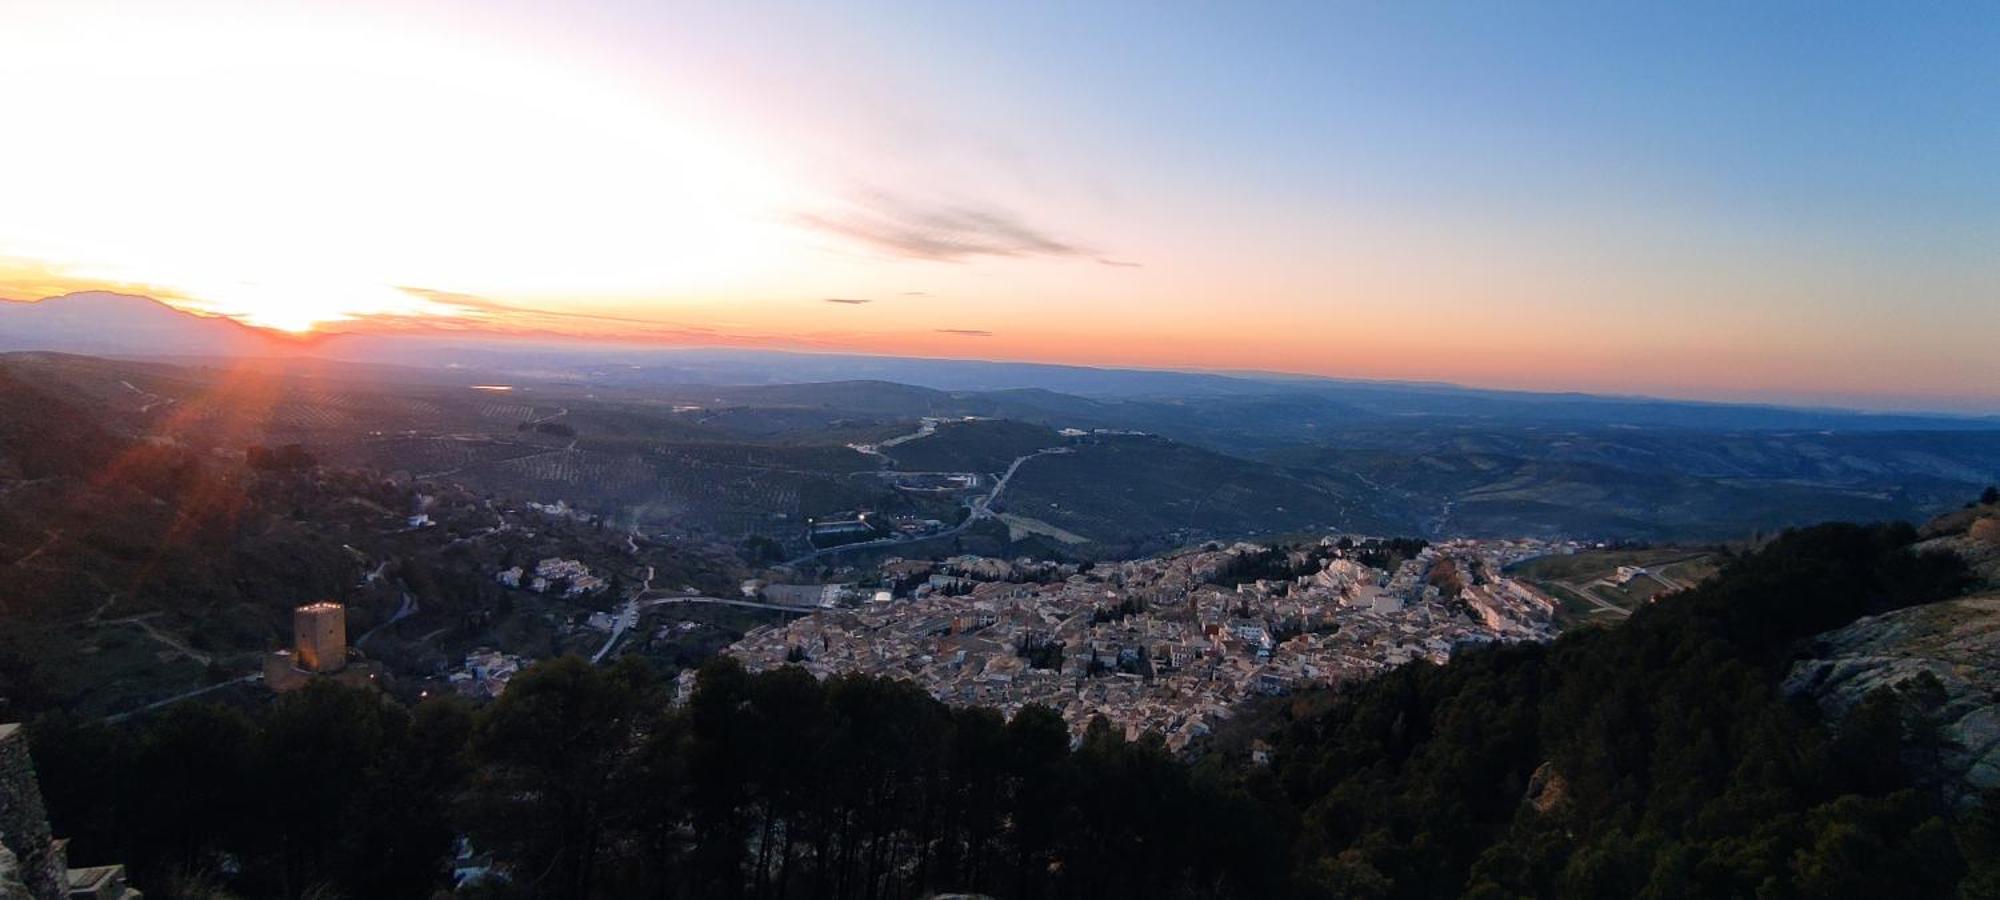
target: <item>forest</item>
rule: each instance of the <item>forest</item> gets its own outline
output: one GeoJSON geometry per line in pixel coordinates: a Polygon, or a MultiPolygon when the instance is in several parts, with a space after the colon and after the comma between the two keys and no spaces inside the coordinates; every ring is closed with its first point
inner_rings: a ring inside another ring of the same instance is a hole
{"type": "Polygon", "coordinates": [[[685,703],[638,659],[602,668],[568,657],[527,669],[487,708],[434,698],[409,709],[371,693],[320,684],[249,710],[186,704],[125,728],[51,714],[31,724],[35,756],[54,826],[78,863],[121,860],[151,897],[422,897],[451,894],[454,860],[489,874],[456,890],[467,897],[920,897],[947,891],[1006,897],[1365,897],[2000,896],[2000,828],[1993,797],[1963,798],[1939,773],[1934,691],[1917,682],[1879,691],[1839,722],[1783,695],[1777,684],[1804,640],[1859,617],[1960,594],[1971,581],[1957,557],[1912,553],[1910,526],[1825,525],[1791,532],[1732,560],[1714,580],[1644,609],[1621,626],[1463,654],[1444,666],[1416,664],[1369,682],[1290,698],[1257,761],[1219,742],[1188,760],[1094,722],[1077,742],[1054,712],[1030,706],[1013,717],[941,704],[902,682],[866,677],[812,678],[794,667],[753,675],[725,658],[707,664],[685,703]]]}

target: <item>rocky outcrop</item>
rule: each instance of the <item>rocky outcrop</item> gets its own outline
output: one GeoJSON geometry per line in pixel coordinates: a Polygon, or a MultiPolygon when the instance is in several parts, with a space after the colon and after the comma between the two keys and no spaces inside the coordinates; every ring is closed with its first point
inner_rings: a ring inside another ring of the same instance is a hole
{"type": "Polygon", "coordinates": [[[1842,716],[1875,688],[1896,687],[1924,673],[1932,674],[1944,688],[1945,701],[1935,714],[1943,733],[1955,746],[1945,754],[1944,768],[1965,786],[1977,791],[2000,786],[2000,593],[1987,593],[1867,617],[1817,638],[1813,657],[1795,663],[1784,684],[1787,693],[1811,695],[1831,717],[1842,716]]]}
{"type": "Polygon", "coordinates": [[[0,846],[5,846],[15,858],[19,881],[25,885],[30,896],[52,898],[66,895],[66,866],[58,843],[52,839],[25,736],[19,724],[0,724],[0,846]]]}
{"type": "Polygon", "coordinates": [[[32,896],[22,879],[18,859],[4,844],[0,842],[0,900],[32,900],[32,896]]]}
{"type": "Polygon", "coordinates": [[[1562,774],[1554,767],[1553,761],[1542,762],[1531,775],[1523,801],[1540,814],[1547,814],[1564,807],[1569,797],[1569,784],[1562,774]]]}
{"type": "Polygon", "coordinates": [[[2000,588],[2000,504],[1989,503],[1967,507],[1939,517],[1925,526],[1922,535],[1927,539],[1916,546],[1919,551],[1944,550],[1955,553],[1965,559],[1968,565],[1988,586],[2000,588]]]}

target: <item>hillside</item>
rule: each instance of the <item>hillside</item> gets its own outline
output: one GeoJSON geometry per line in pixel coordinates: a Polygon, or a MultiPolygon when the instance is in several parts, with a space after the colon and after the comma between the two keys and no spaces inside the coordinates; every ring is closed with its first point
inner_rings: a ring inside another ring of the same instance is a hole
{"type": "Polygon", "coordinates": [[[1923,520],[1953,507],[1967,495],[2000,480],[2000,432],[1795,433],[1791,432],[1710,432],[1654,429],[1556,430],[1411,425],[1393,429],[1374,427],[1328,435],[1318,443],[1270,450],[1258,457],[1290,468],[1352,479],[1379,489],[1385,508],[1397,510],[1428,533],[1585,535],[1601,539],[1717,540],[1816,520],[1923,520]]]}
{"type": "Polygon", "coordinates": [[[119,433],[134,424],[125,410],[85,411],[0,369],[0,718],[16,718],[56,707],[93,715],[113,713],[260,671],[262,653],[286,643],[293,606],[325,598],[345,602],[353,636],[389,623],[366,648],[394,674],[423,679],[479,644],[544,656],[559,646],[556,624],[594,608],[504,592],[492,576],[505,567],[552,557],[582,560],[622,589],[652,574],[664,584],[728,591],[742,574],[732,557],[603,529],[590,521],[542,514],[450,485],[397,483],[376,472],[312,465],[257,464],[262,447],[238,444],[229,455],[196,451],[152,432],[139,439],[119,433]]]}
{"type": "Polygon", "coordinates": [[[224,317],[203,317],[178,310],[148,297],[93,291],[29,302],[0,299],[0,351],[45,350],[131,356],[266,356],[286,350],[292,342],[224,317]]]}
{"type": "Polygon", "coordinates": [[[0,481],[83,476],[98,470],[119,448],[114,439],[87,416],[26,383],[0,367],[0,481]]]}
{"type": "Polygon", "coordinates": [[[1119,435],[1095,435],[1077,440],[1069,453],[1039,457],[1021,468],[1009,486],[1004,509],[1013,514],[1047,522],[1101,544],[1118,548],[1117,555],[1142,555],[1214,536],[1268,534],[1307,529],[1377,533],[1396,530],[1395,522],[1375,516],[1363,503],[1323,482],[1308,481],[1292,472],[1156,437],[1119,435]]]}
{"type": "Polygon", "coordinates": [[[913,898],[966,891],[1001,897],[1382,897],[1991,896],[2000,883],[2000,830],[1991,795],[1956,791],[1940,750],[1936,694],[1919,682],[1886,680],[1849,710],[1789,702],[1780,687],[1795,657],[1826,631],[1962,608],[1963,562],[1914,552],[1913,528],[1833,524],[1789,533],[1729,563],[1710,581],[1642,608],[1622,627],[1579,631],[1553,643],[1463,652],[1441,667],[1417,662],[1360,685],[1273,701],[1276,715],[1243,717],[1244,734],[1219,733],[1193,761],[1171,757],[1156,736],[1131,740],[1098,723],[1072,748],[1058,714],[1033,705],[1006,719],[991,711],[947,706],[902,681],[855,675],[818,682],[792,666],[752,675],[727,659],[704,667],[685,706],[667,703],[665,683],[637,661],[602,670],[572,658],[543,663],[517,676],[503,698],[478,712],[435,699],[410,710],[324,684],[247,713],[188,705],[126,734],[56,716],[33,727],[52,819],[79,854],[126,860],[149,892],[174,884],[187,865],[230,860],[213,883],[256,896],[301,881],[361,896],[423,897],[443,881],[455,834],[466,834],[527,896],[739,895],[913,898]],[[314,798],[320,817],[296,816],[297,798],[314,798]]]}
{"type": "Polygon", "coordinates": [[[1784,684],[1786,692],[1815,700],[1831,717],[1844,718],[1870,706],[1878,690],[1922,702],[1938,743],[1934,764],[1951,796],[2000,789],[2000,593],[1987,593],[1868,617],[1815,638],[1811,652],[1795,663],[1784,684]]]}
{"type": "Polygon", "coordinates": [[[1469,656],[1441,668],[1412,666],[1326,703],[1294,703],[1268,777],[1250,781],[1301,810],[1298,863],[1317,894],[1337,896],[1732,896],[1777,889],[1783,896],[1950,895],[1962,877],[1990,886],[2000,860],[1986,813],[1953,809],[1934,790],[1944,772],[1920,752],[1927,732],[1906,724],[1927,713],[1891,691],[1870,701],[1887,715],[1825,718],[1787,702],[1780,687],[1800,642],[1866,614],[1927,604],[1954,595],[1964,582],[1963,563],[1947,557],[1911,555],[1908,527],[1825,526],[1792,533],[1724,568],[1712,581],[1642,609],[1623,627],[1576,632],[1547,647],[1508,648],[1469,656]]]}
{"type": "Polygon", "coordinates": [[[1175,536],[1228,537],[1312,525],[1382,534],[1566,537],[1595,540],[1712,541],[1819,520],[1924,520],[2000,479],[2000,430],[1886,430],[1887,420],[1855,431],[1722,431],[1682,427],[1568,426],[1451,418],[1454,414],[1391,416],[1315,395],[1248,393],[1089,399],[1039,390],[949,391],[871,381],[729,386],[627,384],[617,367],[549,370],[515,380],[490,371],[395,368],[300,358],[172,365],[43,353],[0,356],[19,381],[90,408],[100,428],[130,437],[170,441],[199,453],[240,453],[244,446],[301,444],[326,461],[546,503],[563,500],[649,532],[736,543],[757,536],[803,552],[803,521],[864,510],[949,522],[970,498],[905,491],[876,473],[884,460],[853,451],[915,432],[924,417],[982,419],[894,446],[889,456],[901,470],[996,473],[1058,429],[1138,431],[1163,439],[1089,451],[1075,459],[1041,458],[1024,468],[1011,511],[1118,554],[1161,548],[1175,536]],[[1221,502],[1201,503],[1205,480],[1221,502]]]}
{"type": "Polygon", "coordinates": [[[1047,427],[1003,420],[983,420],[967,422],[943,422],[930,435],[899,444],[885,451],[899,470],[918,472],[972,472],[996,475],[1004,472],[1016,458],[1065,443],[1065,439],[1047,427]]]}

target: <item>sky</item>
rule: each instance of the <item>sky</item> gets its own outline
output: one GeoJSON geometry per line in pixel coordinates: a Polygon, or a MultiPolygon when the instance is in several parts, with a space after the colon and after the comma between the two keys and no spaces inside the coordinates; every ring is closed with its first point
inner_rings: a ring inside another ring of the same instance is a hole
{"type": "Polygon", "coordinates": [[[1241,369],[1702,398],[2000,412],[2000,8],[1982,4],[958,3],[49,2],[13,0],[0,7],[0,295],[23,300],[107,287],[288,331],[470,331],[1168,368],[1241,369]]]}

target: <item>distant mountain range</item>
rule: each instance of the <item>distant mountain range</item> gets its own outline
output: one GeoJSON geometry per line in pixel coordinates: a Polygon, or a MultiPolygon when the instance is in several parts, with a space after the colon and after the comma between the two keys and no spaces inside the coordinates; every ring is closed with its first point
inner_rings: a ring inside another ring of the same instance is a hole
{"type": "MultiPolygon", "coordinates": [[[[774,386],[832,382],[886,382],[946,392],[1022,392],[1013,399],[1067,413],[1079,399],[1171,403],[1235,398],[1231,408],[1280,426],[1320,425],[1330,418],[1350,425],[1377,419],[1464,421],[1484,425],[1604,426],[1714,430],[1840,431],[2000,430],[2000,416],[1871,412],[1582,394],[1492,390],[1437,383],[1350,380],[1264,373],[1216,373],[716,348],[637,347],[550,337],[541,340],[489,336],[334,334],[302,340],[247,326],[228,318],[194,315],[145,297],[87,291],[32,303],[0,301],[0,351],[45,350],[139,358],[312,356],[358,363],[491,373],[496,376],[643,390],[685,385],[774,386]]],[[[1231,430],[1240,430],[1240,417],[1232,414],[1231,430]]]]}
{"type": "Polygon", "coordinates": [[[51,350],[102,355],[145,357],[186,356],[262,356],[283,353],[292,344],[277,336],[226,317],[194,315],[147,297],[105,292],[83,292],[36,302],[0,301],[0,350],[51,350]]]}

